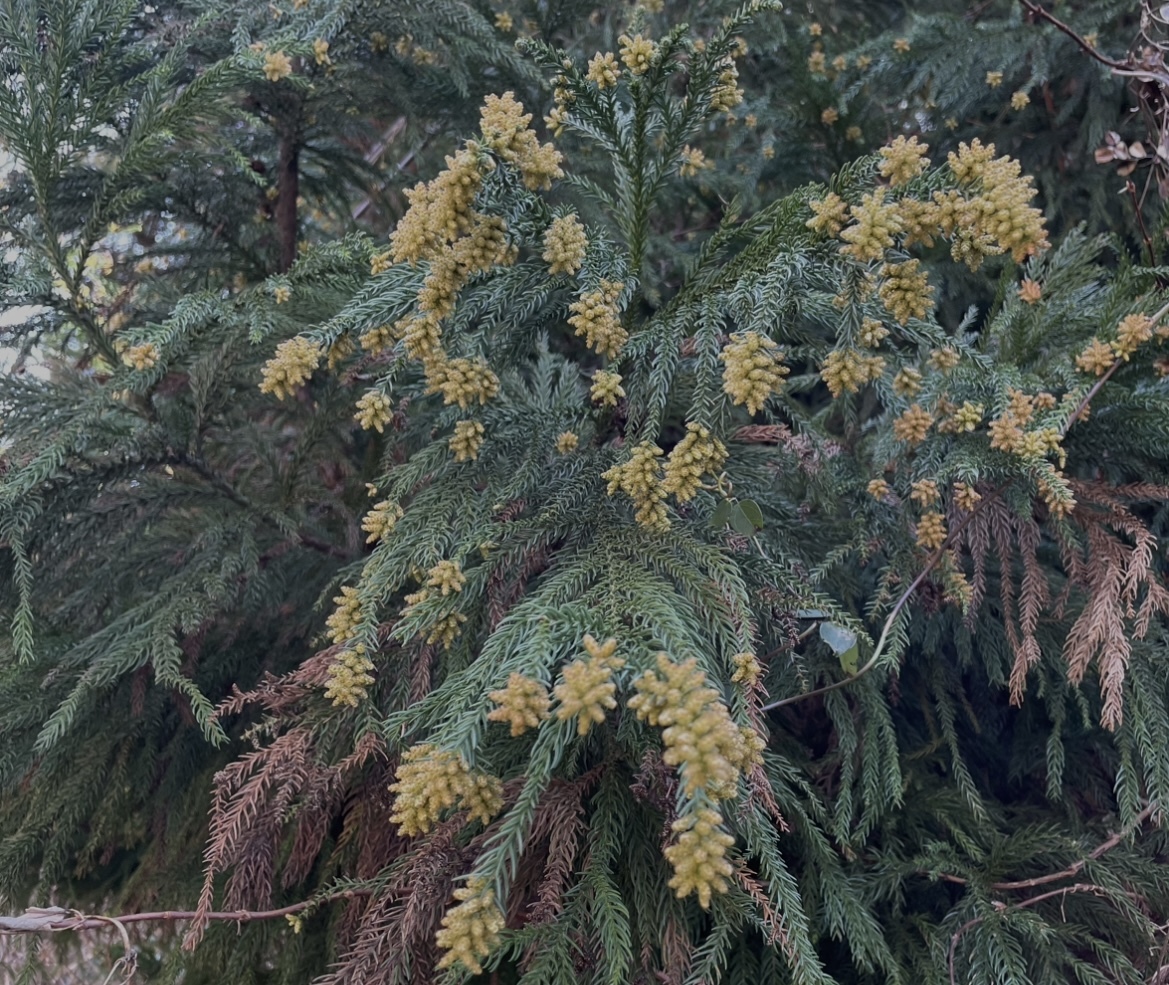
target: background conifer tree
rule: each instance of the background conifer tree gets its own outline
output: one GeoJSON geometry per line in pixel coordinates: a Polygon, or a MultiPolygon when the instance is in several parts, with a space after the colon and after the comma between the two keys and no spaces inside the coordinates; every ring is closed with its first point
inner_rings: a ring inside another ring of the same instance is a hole
{"type": "MultiPolygon", "coordinates": [[[[808,13],[767,3],[621,6],[299,2],[271,6],[5,1],[0,12],[0,143],[11,159],[0,214],[15,366],[1,377],[3,614],[0,890],[11,909],[54,903],[88,912],[194,911],[183,923],[126,920],[143,981],[946,982],[1159,981],[1167,896],[1159,813],[1169,781],[1164,568],[1167,298],[1152,242],[1157,212],[1099,199],[1095,131],[1121,127],[1122,81],[1007,2],[905,14],[901,6],[830,4],[808,13]],[[1007,86],[1080,105],[1093,107],[1084,131],[999,106],[1007,86]]],[[[1130,44],[1127,10],[1089,2],[1059,13],[1119,56],[1130,44]]],[[[20,973],[53,981],[53,963],[30,934],[20,973]]],[[[80,918],[30,914],[64,931],[80,918]]]]}

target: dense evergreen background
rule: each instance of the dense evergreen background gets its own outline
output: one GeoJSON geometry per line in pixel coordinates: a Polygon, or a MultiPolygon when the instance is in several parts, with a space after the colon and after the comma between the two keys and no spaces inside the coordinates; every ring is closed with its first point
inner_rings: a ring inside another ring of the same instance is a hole
{"type": "MultiPolygon", "coordinates": [[[[735,3],[408,0],[0,0],[0,335],[9,361],[0,385],[0,890],[6,912],[49,905],[108,915],[198,908],[199,920],[130,923],[139,981],[191,983],[628,982],[961,983],[1161,983],[1169,979],[1162,808],[1169,798],[1169,597],[1163,541],[1169,510],[1169,387],[1162,331],[1167,174],[1161,5],[1118,0],[735,3]],[[1035,186],[976,155],[974,140],[1018,161],[1035,186]],[[880,237],[870,227],[918,215],[926,235],[880,237]],[[611,86],[589,60],[608,51],[620,75],[611,86]],[[289,910],[242,924],[207,913],[289,910]],[[927,210],[941,199],[961,211],[958,226],[927,210]],[[908,136],[928,147],[929,168],[904,147],[908,136]],[[703,875],[693,834],[712,849],[703,875]]],[[[126,975],[117,928],[17,937],[0,955],[14,981],[64,981],[63,963],[126,975]]]]}

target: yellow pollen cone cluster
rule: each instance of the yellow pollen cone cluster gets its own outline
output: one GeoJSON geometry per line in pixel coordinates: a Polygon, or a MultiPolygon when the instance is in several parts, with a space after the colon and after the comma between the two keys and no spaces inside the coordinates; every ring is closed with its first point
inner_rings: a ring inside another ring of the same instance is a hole
{"type": "Polygon", "coordinates": [[[883,280],[878,290],[878,295],[883,305],[901,325],[906,325],[911,318],[923,319],[934,306],[933,298],[934,290],[929,284],[927,274],[920,269],[920,261],[914,259],[898,264],[885,264],[881,267],[880,274],[883,280]]]}
{"type": "Polygon", "coordinates": [[[691,421],[687,426],[687,434],[672,450],[665,465],[662,489],[668,494],[673,494],[679,502],[690,501],[702,486],[702,476],[706,474],[716,475],[726,460],[728,452],[722,442],[711,435],[708,428],[691,421]]]}
{"type": "Polygon", "coordinates": [[[471,817],[487,823],[503,808],[502,785],[498,779],[471,770],[464,759],[455,751],[439,749],[431,743],[411,747],[404,755],[396,773],[396,782],[388,788],[395,796],[390,821],[398,826],[400,835],[410,837],[425,834],[437,823],[444,811],[456,806],[469,812],[471,817]]]}
{"type": "Polygon", "coordinates": [[[389,397],[383,393],[371,390],[362,396],[357,403],[357,412],[354,416],[364,430],[375,430],[379,433],[384,433],[384,427],[393,420],[392,404],[389,397]]]}
{"type": "Polygon", "coordinates": [[[940,513],[932,512],[924,514],[918,522],[916,534],[916,543],[921,547],[931,550],[941,547],[945,540],[947,533],[944,517],[940,513]]]}
{"type": "Polygon", "coordinates": [[[441,560],[427,572],[427,586],[440,590],[442,596],[447,596],[453,593],[461,592],[466,582],[466,577],[462,572],[459,563],[454,560],[441,560]]]}
{"type": "Polygon", "coordinates": [[[326,620],[326,624],[330,631],[330,638],[334,644],[343,643],[350,639],[362,620],[362,614],[356,588],[349,586],[342,586],[340,595],[332,599],[337,607],[326,620]]]}
{"type": "Polygon", "coordinates": [[[619,53],[623,62],[633,75],[642,75],[650,68],[657,53],[657,46],[653,41],[638,34],[632,37],[624,33],[619,39],[620,45],[619,53]]]}
{"type": "Polygon", "coordinates": [[[356,707],[368,697],[368,687],[374,683],[374,679],[369,673],[373,668],[373,664],[366,655],[364,646],[359,645],[353,649],[343,651],[330,665],[327,670],[328,679],[325,694],[335,706],[345,705],[356,707]]]}
{"type": "Polygon", "coordinates": [[[489,692],[489,699],[498,706],[488,714],[487,720],[508,723],[512,737],[519,736],[528,730],[536,728],[549,717],[550,699],[546,688],[538,681],[517,673],[511,673],[504,689],[489,692]]]}
{"type": "Polygon", "coordinates": [[[402,508],[388,499],[375,504],[373,508],[363,519],[362,528],[368,535],[366,542],[370,544],[377,543],[394,530],[397,522],[403,515],[402,508]]]}
{"type": "Polygon", "coordinates": [[[881,259],[885,251],[894,245],[894,237],[903,231],[904,225],[899,212],[897,203],[884,201],[886,189],[881,187],[862,197],[861,204],[850,208],[850,216],[855,221],[841,232],[839,237],[847,243],[840,251],[862,262],[881,259]]]}
{"type": "Polygon", "coordinates": [[[849,214],[849,208],[846,202],[834,193],[829,193],[821,200],[812,200],[808,202],[814,217],[806,222],[806,226],[816,232],[831,237],[838,236],[848,222],[849,214]]]}
{"type": "Polygon", "coordinates": [[[869,356],[856,349],[849,348],[832,350],[827,355],[820,374],[828,387],[833,397],[840,397],[844,392],[857,393],[867,383],[880,377],[885,369],[885,360],[878,356],[869,356]]]}
{"type": "Polygon", "coordinates": [[[495,901],[493,892],[482,879],[471,877],[464,887],[455,890],[453,895],[460,903],[446,912],[435,938],[438,946],[445,952],[436,965],[440,969],[448,968],[459,962],[473,975],[483,974],[481,961],[489,955],[499,943],[500,935],[506,924],[505,917],[495,901]]]}
{"type": "Polygon", "coordinates": [[[544,250],[542,257],[549,265],[549,273],[553,276],[560,274],[575,275],[580,269],[585,259],[588,241],[584,228],[574,214],[554,219],[544,235],[544,250]]]}
{"type": "Polygon", "coordinates": [[[907,183],[924,172],[930,162],[925,156],[927,148],[919,143],[916,137],[898,136],[890,146],[882,148],[879,153],[882,159],[879,169],[882,176],[888,179],[892,187],[896,187],[907,183]]]}
{"type": "Polygon", "coordinates": [[[476,460],[485,436],[484,426],[479,421],[460,421],[455,424],[454,433],[449,440],[448,445],[454,455],[456,462],[462,462],[476,460]]]}
{"type": "Polygon", "coordinates": [[[564,668],[562,672],[563,681],[554,688],[554,695],[559,703],[556,714],[562,722],[576,717],[578,734],[586,735],[593,725],[604,721],[606,711],[616,709],[616,685],[612,678],[613,672],[624,666],[625,660],[616,657],[617,641],[611,638],[601,645],[589,634],[582,639],[587,656],[585,660],[578,659],[564,668]]]}
{"type": "Polygon", "coordinates": [[[128,347],[121,355],[122,363],[140,372],[152,369],[157,363],[159,356],[157,348],[151,343],[147,342],[128,347]]]}
{"type": "Polygon", "coordinates": [[[593,402],[602,406],[615,407],[619,399],[623,398],[626,394],[621,385],[622,379],[621,375],[615,372],[603,370],[597,370],[593,377],[593,381],[590,391],[590,397],[593,402]]]}
{"type": "Polygon", "coordinates": [[[668,884],[680,899],[697,893],[699,904],[705,909],[709,908],[713,894],[727,892],[730,887],[729,880],[734,871],[725,853],[734,843],[735,838],[722,828],[722,816],[716,809],[703,808],[683,814],[672,824],[671,829],[677,837],[663,852],[675,872],[668,884]]]}
{"type": "Polygon", "coordinates": [[[583,336],[588,347],[598,353],[612,359],[617,357],[628,339],[628,331],[621,325],[619,312],[616,305],[624,284],[602,280],[598,290],[583,293],[569,306],[570,316],[567,322],[574,328],[576,336],[583,336]]]}
{"type": "Polygon", "coordinates": [[[667,492],[663,485],[660,469],[662,450],[651,442],[645,440],[633,448],[627,460],[611,467],[601,476],[608,481],[607,493],[611,496],[620,490],[633,500],[636,521],[642,526],[656,530],[666,530],[670,524],[665,502],[667,492]]]}
{"type": "Polygon", "coordinates": [[[615,87],[621,74],[616,58],[612,52],[598,53],[588,62],[586,77],[601,90],[615,87]]]}
{"type": "Polygon", "coordinates": [[[924,441],[934,421],[933,416],[916,402],[893,422],[893,433],[896,438],[911,445],[915,445],[924,441]]]}
{"type": "Polygon", "coordinates": [[[634,682],[636,694],[627,705],[638,714],[638,718],[663,729],[664,761],[669,765],[678,767],[685,793],[690,797],[701,791],[715,799],[726,799],[734,795],[741,770],[751,757],[742,733],[732,720],[717,691],[706,684],[706,678],[693,657],[677,664],[662,652],[657,658],[657,671],[649,669],[634,682]]]}
{"type": "Polygon", "coordinates": [[[293,395],[311,376],[319,365],[322,355],[320,347],[307,339],[299,336],[279,344],[274,355],[264,366],[262,372],[261,392],[270,393],[282,400],[293,395]]]}
{"type": "Polygon", "coordinates": [[[775,341],[755,332],[734,333],[718,357],[724,363],[723,388],[735,405],[746,405],[749,414],[757,414],[769,397],[780,389],[790,370],[782,362],[783,355],[775,341]]]}

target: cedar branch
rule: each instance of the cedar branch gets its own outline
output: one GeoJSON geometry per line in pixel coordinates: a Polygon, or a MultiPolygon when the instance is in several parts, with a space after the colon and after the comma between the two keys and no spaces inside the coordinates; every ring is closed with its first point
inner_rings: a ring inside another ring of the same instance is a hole
{"type": "MultiPolygon", "coordinates": [[[[920,585],[945,554],[949,546],[975,515],[989,503],[995,500],[1013,483],[1013,479],[982,499],[950,533],[943,544],[933,552],[919,573],[897,600],[885,621],[873,655],[855,674],[815,690],[792,696],[763,706],[760,711],[770,711],[814,697],[851,684],[874,668],[883,652],[895,620],[920,585]]],[[[1125,361],[1124,357],[1118,357],[1104,374],[1092,385],[1069,418],[1062,431],[1062,436],[1066,436],[1072,425],[1081,418],[1092,399],[1125,361]]],[[[1150,317],[1151,324],[1159,324],[1169,313],[1169,303],[1150,317]]],[[[1021,0],[1026,6],[1030,0],[1021,0]]]]}

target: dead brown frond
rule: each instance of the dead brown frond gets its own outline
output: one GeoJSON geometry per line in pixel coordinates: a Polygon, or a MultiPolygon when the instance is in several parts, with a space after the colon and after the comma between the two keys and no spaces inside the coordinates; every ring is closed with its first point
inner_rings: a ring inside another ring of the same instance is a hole
{"type": "Polygon", "coordinates": [[[222,701],[215,710],[216,719],[242,714],[249,706],[256,705],[269,714],[276,715],[293,710],[314,690],[322,690],[328,683],[328,668],[343,647],[329,647],[315,654],[290,673],[279,677],[266,673],[252,690],[243,692],[234,684],[231,695],[222,701]]]}
{"type": "Polygon", "coordinates": [[[419,701],[429,693],[431,686],[433,660],[437,648],[433,645],[423,645],[419,650],[411,668],[410,689],[410,699],[411,703],[419,701]]]}
{"type": "Polygon", "coordinates": [[[663,985],[683,985],[689,974],[693,958],[693,943],[685,927],[672,915],[667,923],[661,942],[662,972],[657,976],[663,985]]]}
{"type": "Polygon", "coordinates": [[[1118,728],[1123,718],[1123,686],[1133,639],[1144,638],[1154,616],[1169,614],[1169,592],[1164,588],[1156,561],[1157,539],[1142,520],[1133,514],[1129,505],[1139,502],[1161,502],[1169,500],[1169,488],[1144,483],[1114,488],[1102,483],[1072,482],[1072,488],[1079,504],[1071,516],[1083,535],[1079,586],[1086,600],[1065,641],[1064,652],[1070,681],[1078,684],[1093,661],[1097,662],[1103,700],[1102,723],[1108,730],[1118,728]]]}
{"type": "Polygon", "coordinates": [[[783,916],[777,911],[763,885],[744,863],[740,863],[736,869],[736,879],[739,884],[756,903],[763,918],[764,923],[768,928],[769,943],[773,944],[777,942],[789,961],[796,961],[797,957],[783,923],[783,916]]]}
{"type": "Polygon", "coordinates": [[[738,428],[731,434],[731,439],[736,442],[748,444],[786,444],[793,436],[791,430],[786,425],[778,424],[770,425],[746,425],[738,428]]]}
{"type": "Polygon", "coordinates": [[[989,490],[983,493],[984,501],[972,515],[956,515],[950,519],[954,527],[961,530],[961,540],[972,563],[971,597],[968,620],[974,619],[986,592],[987,562],[992,553],[998,562],[999,594],[1005,632],[1014,660],[1010,677],[1011,702],[1017,704],[1022,701],[1028,672],[1040,658],[1041,652],[1036,633],[1040,617],[1050,600],[1049,582],[1037,556],[1042,539],[1040,527],[1033,517],[1020,517],[998,496],[994,496],[989,490]],[[1020,585],[1016,583],[1015,557],[1021,558],[1022,575],[1020,585]]]}
{"type": "Polygon", "coordinates": [[[506,564],[498,565],[488,580],[487,597],[488,630],[494,630],[512,608],[523,596],[529,580],[535,575],[543,571],[547,564],[547,545],[539,545],[528,550],[518,565],[506,564]]]}
{"type": "Polygon", "coordinates": [[[301,725],[276,736],[268,744],[246,754],[216,774],[205,863],[204,882],[193,922],[182,945],[189,950],[198,944],[206,928],[208,914],[213,908],[216,877],[230,871],[224,892],[227,908],[240,909],[267,905],[274,884],[276,859],[288,825],[295,820],[292,851],[281,881],[286,888],[306,878],[317,858],[331,822],[340,808],[348,778],[384,751],[380,738],[370,732],[361,738],[353,752],[335,766],[318,762],[312,729],[301,725]]]}
{"type": "Polygon", "coordinates": [[[573,782],[555,781],[542,799],[533,821],[530,842],[534,844],[546,839],[547,847],[542,878],[536,890],[535,899],[530,908],[528,919],[530,923],[544,923],[553,921],[563,908],[565,891],[573,874],[581,836],[584,831],[584,798],[597,779],[597,771],[593,770],[573,782]]]}
{"type": "Polygon", "coordinates": [[[986,592],[987,559],[993,554],[997,560],[1004,628],[1014,659],[1010,680],[1011,702],[1021,704],[1028,674],[1042,656],[1036,631],[1045,613],[1058,620],[1079,607],[1062,647],[1069,680],[1078,685],[1093,664],[1098,668],[1103,705],[1100,722],[1108,729],[1118,728],[1123,717],[1123,687],[1133,640],[1145,637],[1155,616],[1169,614],[1169,591],[1164,587],[1156,560],[1157,538],[1133,509],[1134,504],[1169,500],[1169,488],[1148,483],[1114,486],[1101,482],[1070,481],[1077,504],[1064,528],[1054,528],[1064,583],[1060,592],[1053,599],[1050,577],[1040,556],[1042,536],[1035,518],[1017,516],[1000,497],[990,497],[961,528],[960,539],[973,568],[971,619],[986,592]]]}
{"type": "Polygon", "coordinates": [[[295,728],[277,737],[270,745],[244,755],[216,774],[208,844],[205,853],[205,879],[196,910],[197,914],[184,940],[184,949],[193,949],[200,941],[207,925],[206,914],[213,909],[214,884],[217,875],[234,867],[228,888],[228,896],[240,907],[243,901],[264,903],[272,887],[271,861],[274,856],[273,827],[281,825],[294,797],[304,787],[310,767],[313,739],[309,728],[295,728]]]}
{"type": "Polygon", "coordinates": [[[455,878],[467,871],[478,849],[478,843],[460,846],[457,839],[467,819],[458,815],[440,824],[408,857],[402,859],[394,877],[380,893],[370,899],[360,916],[353,940],[331,973],[319,981],[318,985],[405,985],[417,981],[430,981],[437,957],[434,936],[449,902],[455,878]]]}

